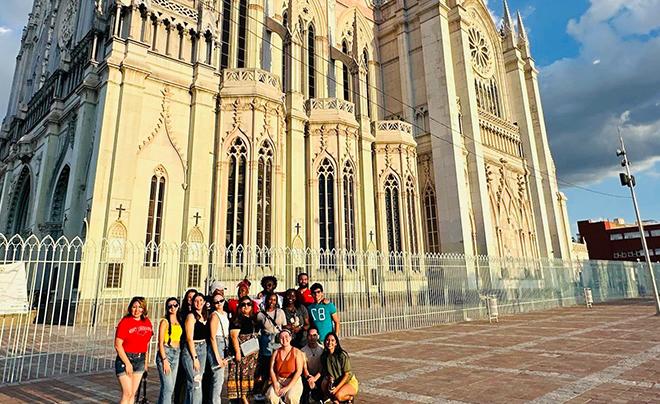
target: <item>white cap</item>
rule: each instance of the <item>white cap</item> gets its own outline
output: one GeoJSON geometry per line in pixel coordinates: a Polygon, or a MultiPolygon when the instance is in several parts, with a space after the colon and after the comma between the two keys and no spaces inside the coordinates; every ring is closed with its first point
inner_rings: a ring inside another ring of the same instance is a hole
{"type": "Polygon", "coordinates": [[[223,282],[217,280],[212,282],[209,288],[210,293],[212,293],[216,290],[226,290],[227,288],[223,282]]]}

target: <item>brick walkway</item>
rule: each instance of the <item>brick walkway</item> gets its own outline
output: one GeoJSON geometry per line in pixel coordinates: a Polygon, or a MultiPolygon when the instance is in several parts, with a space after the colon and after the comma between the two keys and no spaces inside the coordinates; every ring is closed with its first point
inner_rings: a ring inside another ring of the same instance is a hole
{"type": "MultiPolygon", "coordinates": [[[[654,316],[654,307],[650,301],[629,301],[613,304],[599,305],[589,310],[583,307],[566,308],[501,318],[497,325],[481,321],[456,324],[364,337],[347,338],[342,344],[350,353],[361,387],[356,403],[403,403],[492,402],[509,403],[530,401],[540,403],[660,402],[660,317],[654,316]]],[[[117,381],[111,373],[69,377],[0,388],[0,402],[52,402],[63,403],[114,402],[118,393],[117,381]]],[[[157,402],[157,378],[154,372],[149,388],[152,402],[157,402]]]]}

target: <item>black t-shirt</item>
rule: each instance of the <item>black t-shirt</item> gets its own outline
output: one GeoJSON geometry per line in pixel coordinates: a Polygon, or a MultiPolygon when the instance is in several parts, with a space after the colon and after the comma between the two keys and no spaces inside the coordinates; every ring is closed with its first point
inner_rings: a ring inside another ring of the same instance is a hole
{"type": "Polygon", "coordinates": [[[230,325],[229,330],[240,329],[239,334],[252,334],[257,332],[257,328],[252,318],[247,318],[243,316],[239,316],[239,317],[235,319],[237,321],[231,321],[230,325]]]}

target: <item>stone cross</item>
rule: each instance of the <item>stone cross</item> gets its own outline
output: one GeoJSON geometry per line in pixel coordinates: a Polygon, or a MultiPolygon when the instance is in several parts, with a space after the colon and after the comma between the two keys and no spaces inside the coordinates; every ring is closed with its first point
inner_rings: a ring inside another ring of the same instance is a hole
{"type": "Polygon", "coordinates": [[[122,212],[127,210],[124,207],[123,209],[123,204],[120,204],[119,208],[114,209],[118,211],[118,220],[120,220],[122,215],[122,212]]]}
{"type": "Polygon", "coordinates": [[[192,217],[196,219],[195,224],[196,228],[198,225],[199,220],[201,217],[201,215],[199,215],[199,212],[195,212],[197,213],[192,217]]]}
{"type": "Polygon", "coordinates": [[[370,242],[373,242],[374,231],[372,229],[369,233],[370,238],[370,242]]]}
{"type": "Polygon", "coordinates": [[[296,223],[295,227],[297,232],[297,234],[298,236],[301,228],[301,227],[300,223],[296,223]]]}

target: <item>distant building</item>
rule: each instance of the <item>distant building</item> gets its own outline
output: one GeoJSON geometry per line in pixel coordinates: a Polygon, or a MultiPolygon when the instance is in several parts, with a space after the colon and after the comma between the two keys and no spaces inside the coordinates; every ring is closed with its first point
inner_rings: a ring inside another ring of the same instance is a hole
{"type": "Polygon", "coordinates": [[[582,242],[573,242],[572,245],[572,258],[575,260],[581,261],[588,260],[589,258],[588,249],[586,243],[582,242]]]}
{"type": "MultiPolygon", "coordinates": [[[[641,261],[645,260],[640,234],[637,223],[627,224],[621,219],[614,219],[613,221],[605,220],[594,221],[588,220],[578,222],[578,229],[581,237],[586,243],[590,259],[631,261],[641,261]]],[[[644,221],[644,231],[652,262],[660,262],[660,223],[653,221],[644,221]]]]}

